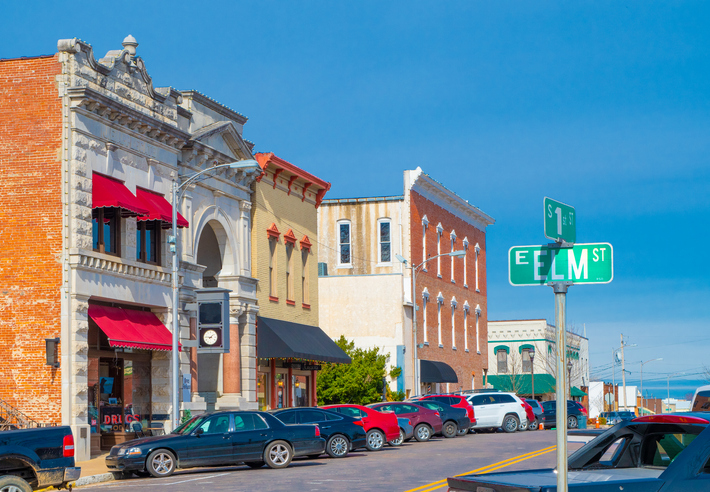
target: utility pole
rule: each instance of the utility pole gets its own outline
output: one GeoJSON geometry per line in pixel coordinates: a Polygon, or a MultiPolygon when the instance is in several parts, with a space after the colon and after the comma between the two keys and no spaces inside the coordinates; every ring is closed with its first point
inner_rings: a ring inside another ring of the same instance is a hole
{"type": "Polygon", "coordinates": [[[625,370],[624,347],[624,343],[623,334],[621,334],[621,351],[622,373],[623,395],[624,410],[627,410],[627,406],[626,385],[625,370]]]}
{"type": "Polygon", "coordinates": [[[611,404],[612,409],[611,407],[610,411],[615,411],[616,409],[616,392],[615,377],[616,355],[616,349],[612,347],[612,356],[613,378],[613,400],[611,404]]]}

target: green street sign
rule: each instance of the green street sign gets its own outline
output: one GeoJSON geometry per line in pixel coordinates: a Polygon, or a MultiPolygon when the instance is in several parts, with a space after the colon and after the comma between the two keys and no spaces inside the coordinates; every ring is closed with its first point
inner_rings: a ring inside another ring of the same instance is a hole
{"type": "Polygon", "coordinates": [[[573,244],[576,240],[576,215],[575,208],[560,202],[544,197],[543,203],[544,207],[544,236],[555,241],[564,241],[573,244]]]}
{"type": "Polygon", "coordinates": [[[509,264],[509,281],[513,286],[536,285],[545,285],[552,282],[571,282],[575,284],[591,284],[610,283],[613,278],[613,249],[610,243],[591,243],[587,244],[576,244],[570,248],[557,248],[544,245],[522,246],[515,246],[510,248],[508,256],[509,264]]]}

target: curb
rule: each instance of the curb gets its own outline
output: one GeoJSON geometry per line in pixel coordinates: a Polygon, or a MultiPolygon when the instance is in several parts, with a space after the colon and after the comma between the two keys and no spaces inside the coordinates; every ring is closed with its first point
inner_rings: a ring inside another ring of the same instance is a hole
{"type": "Polygon", "coordinates": [[[79,478],[78,480],[74,482],[74,487],[79,487],[85,485],[104,482],[113,481],[114,477],[112,473],[105,473],[101,474],[93,475],[79,478]]]}

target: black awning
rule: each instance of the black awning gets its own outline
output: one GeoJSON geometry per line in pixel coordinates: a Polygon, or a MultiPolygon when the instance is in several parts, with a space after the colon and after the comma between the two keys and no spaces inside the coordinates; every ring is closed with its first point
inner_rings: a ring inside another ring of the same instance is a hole
{"type": "Polygon", "coordinates": [[[312,361],[343,363],[351,363],[350,357],[322,330],[318,327],[264,317],[257,317],[257,357],[264,358],[302,359],[312,361]]]}
{"type": "Polygon", "coordinates": [[[422,382],[431,383],[458,383],[458,378],[454,370],[447,364],[443,362],[424,360],[420,360],[420,378],[422,382]]]}

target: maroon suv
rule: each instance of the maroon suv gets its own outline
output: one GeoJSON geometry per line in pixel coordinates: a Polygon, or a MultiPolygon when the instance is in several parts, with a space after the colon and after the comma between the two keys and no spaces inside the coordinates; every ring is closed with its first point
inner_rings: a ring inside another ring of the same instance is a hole
{"type": "Polygon", "coordinates": [[[414,428],[414,437],[417,441],[422,442],[428,441],[434,434],[442,433],[442,421],[439,412],[408,402],[385,402],[368,405],[368,406],[379,411],[393,411],[398,417],[409,418],[414,428]]]}

